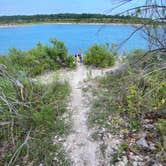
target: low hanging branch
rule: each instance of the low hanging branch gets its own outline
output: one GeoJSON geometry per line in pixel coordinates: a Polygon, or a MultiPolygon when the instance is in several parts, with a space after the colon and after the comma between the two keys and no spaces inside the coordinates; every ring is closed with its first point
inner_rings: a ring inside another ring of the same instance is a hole
{"type": "Polygon", "coordinates": [[[155,10],[157,9],[155,8],[160,9],[166,10],[166,6],[153,5],[149,5],[147,6],[140,6],[131,8],[123,11],[117,14],[118,15],[126,14],[126,13],[130,12],[134,12],[138,10],[140,10],[140,13],[142,11],[143,12],[144,11],[156,9],[155,10]]]}
{"type": "MultiPolygon", "coordinates": [[[[166,52],[166,34],[165,36],[166,29],[164,25],[165,23],[166,25],[166,3],[165,3],[161,0],[155,1],[157,0],[146,0],[145,3],[145,5],[142,5],[130,8],[117,13],[115,14],[121,16],[119,15],[127,14],[132,16],[136,16],[136,18],[143,18],[140,22],[141,26],[136,28],[129,36],[118,45],[117,49],[118,49],[125,43],[132,38],[135,34],[137,32],[141,30],[144,33],[149,44],[149,51],[147,51],[143,57],[152,52],[166,52]],[[163,23],[163,26],[160,26],[158,29],[157,27],[158,25],[162,25],[163,23]]],[[[120,4],[132,2],[134,0],[117,0],[115,1],[119,2],[119,7],[122,5],[120,4]]],[[[118,8],[118,6],[115,7],[110,10],[112,12],[113,10],[118,8]]]]}
{"type": "Polygon", "coordinates": [[[135,30],[124,40],[119,44],[118,45],[117,49],[118,49],[125,43],[132,38],[135,34],[136,33],[144,27],[144,25],[143,25],[139,27],[135,30]]]}

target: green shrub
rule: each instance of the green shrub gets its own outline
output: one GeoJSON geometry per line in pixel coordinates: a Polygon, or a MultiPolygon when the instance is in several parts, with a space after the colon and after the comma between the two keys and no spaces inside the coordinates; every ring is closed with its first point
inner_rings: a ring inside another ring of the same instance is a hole
{"type": "Polygon", "coordinates": [[[66,46],[65,47],[64,42],[56,40],[57,39],[52,38],[51,40],[50,38],[50,41],[53,45],[53,50],[54,54],[49,55],[51,56],[51,58],[55,59],[56,62],[57,60],[61,63],[65,63],[65,62],[67,58],[67,54],[68,54],[66,46]]]}
{"type": "Polygon", "coordinates": [[[67,58],[67,65],[68,67],[73,69],[76,68],[77,62],[75,57],[73,56],[75,55],[69,55],[67,58]]]}
{"type": "Polygon", "coordinates": [[[23,51],[18,49],[13,48],[9,50],[9,54],[8,54],[5,59],[4,57],[0,57],[0,63],[5,64],[10,68],[10,66],[14,66],[13,70],[14,68],[18,73],[18,71],[22,71],[31,77],[42,74],[44,72],[59,69],[62,67],[74,68],[76,65],[75,60],[76,59],[68,55],[67,49],[62,41],[59,41],[55,39],[50,39],[51,45],[44,45],[40,43],[40,42],[35,45],[37,46],[27,51],[23,51]]]}
{"type": "Polygon", "coordinates": [[[85,55],[83,59],[84,64],[88,65],[92,65],[98,67],[106,67],[111,66],[113,65],[115,60],[114,57],[108,50],[105,46],[95,44],[93,45],[86,51],[85,50],[85,55]]]}

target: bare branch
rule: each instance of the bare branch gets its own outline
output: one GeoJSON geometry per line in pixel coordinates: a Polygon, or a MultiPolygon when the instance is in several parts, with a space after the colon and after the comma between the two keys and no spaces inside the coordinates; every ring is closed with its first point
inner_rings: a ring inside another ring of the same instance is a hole
{"type": "Polygon", "coordinates": [[[148,51],[141,57],[135,62],[136,64],[149,54],[151,53],[160,52],[166,53],[166,48],[159,48],[157,49],[156,49],[148,51]]]}
{"type": "Polygon", "coordinates": [[[121,1],[120,4],[117,5],[108,11],[107,10],[106,14],[110,13],[116,9],[130,2],[131,1],[133,0],[128,0],[130,1],[126,0],[128,1],[121,1]]]}
{"type": "Polygon", "coordinates": [[[119,44],[118,45],[117,49],[118,49],[125,43],[133,37],[133,35],[144,27],[144,25],[143,25],[139,27],[135,30],[124,40],[119,44]]]}
{"type": "Polygon", "coordinates": [[[142,11],[147,10],[151,10],[153,8],[157,8],[166,9],[166,6],[153,5],[149,5],[147,6],[140,6],[128,9],[123,11],[119,13],[117,13],[117,15],[121,15],[131,11],[135,11],[139,9],[142,11]]]}

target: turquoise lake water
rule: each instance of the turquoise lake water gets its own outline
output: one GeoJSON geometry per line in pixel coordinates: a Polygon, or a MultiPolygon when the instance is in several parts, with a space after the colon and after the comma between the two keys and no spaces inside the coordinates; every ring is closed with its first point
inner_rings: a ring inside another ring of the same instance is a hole
{"type": "MultiPolygon", "coordinates": [[[[75,54],[80,47],[83,51],[87,49],[91,44],[96,43],[103,43],[103,44],[107,42],[112,43],[119,43],[126,39],[134,30],[133,26],[129,25],[103,25],[83,24],[36,24],[32,25],[12,27],[0,27],[0,54],[6,54],[9,48],[13,47],[21,49],[26,50],[35,46],[35,44],[39,41],[42,43],[49,44],[49,38],[53,37],[59,40],[64,41],[68,49],[69,53],[75,54]]],[[[123,50],[131,50],[135,48],[139,48],[146,49],[147,47],[147,43],[145,39],[143,39],[143,34],[140,32],[134,35],[127,43],[125,43],[119,52],[123,52],[123,50]]]]}

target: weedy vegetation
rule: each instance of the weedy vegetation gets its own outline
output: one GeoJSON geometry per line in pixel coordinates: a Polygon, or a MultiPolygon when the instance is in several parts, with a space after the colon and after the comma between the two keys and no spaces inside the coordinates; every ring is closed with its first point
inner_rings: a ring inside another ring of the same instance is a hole
{"type": "Polygon", "coordinates": [[[99,130],[102,128],[106,129],[107,132],[112,134],[122,136],[124,141],[117,151],[113,156],[112,161],[117,162],[125,155],[128,157],[128,163],[131,164],[132,160],[129,154],[130,152],[144,156],[148,156],[149,159],[146,162],[150,164],[157,162],[156,161],[162,164],[166,162],[165,158],[166,146],[166,135],[165,131],[166,127],[166,70],[165,65],[166,61],[165,52],[152,52],[147,54],[142,50],[137,49],[127,54],[127,56],[122,57],[123,61],[127,64],[126,69],[122,71],[118,71],[113,74],[110,74],[103,78],[99,79],[96,86],[93,90],[93,95],[96,96],[93,102],[92,110],[90,115],[89,120],[92,126],[98,126],[99,130]],[[146,142],[148,147],[145,147],[136,143],[136,142],[142,138],[144,138],[146,142]]]}
{"type": "Polygon", "coordinates": [[[69,84],[66,82],[63,83],[56,80],[49,84],[45,85],[31,79],[30,76],[35,76],[47,70],[59,69],[61,67],[73,67],[75,63],[73,58],[67,56],[67,51],[65,48],[63,43],[52,39],[53,47],[46,46],[39,44],[35,48],[28,51],[22,51],[14,49],[10,50],[9,55],[0,57],[0,165],[37,165],[41,164],[50,166],[51,165],[70,165],[70,162],[65,153],[62,144],[54,140],[54,136],[63,137],[69,132],[69,124],[67,124],[63,115],[66,112],[67,100],[70,90],[69,84]]]}

